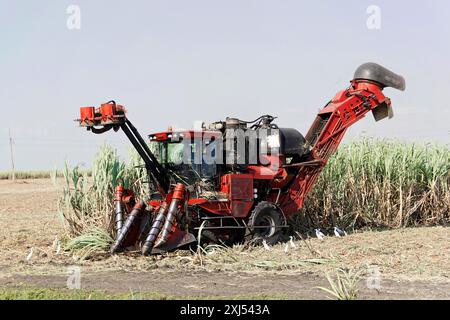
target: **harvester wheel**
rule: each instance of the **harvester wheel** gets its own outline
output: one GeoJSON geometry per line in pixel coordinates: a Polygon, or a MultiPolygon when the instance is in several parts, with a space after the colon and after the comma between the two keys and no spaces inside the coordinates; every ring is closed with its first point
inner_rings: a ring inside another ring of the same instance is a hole
{"type": "Polygon", "coordinates": [[[248,224],[253,236],[253,243],[261,244],[264,239],[268,245],[272,245],[278,242],[282,234],[282,228],[280,227],[283,223],[284,219],[281,210],[274,204],[270,202],[262,201],[256,205],[250,216],[248,224]]]}

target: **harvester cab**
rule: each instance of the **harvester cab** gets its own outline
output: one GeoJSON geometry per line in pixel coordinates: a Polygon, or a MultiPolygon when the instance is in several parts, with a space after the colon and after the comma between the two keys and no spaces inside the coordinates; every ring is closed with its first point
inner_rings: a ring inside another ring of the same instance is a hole
{"type": "Polygon", "coordinates": [[[264,115],[252,121],[245,121],[235,118],[202,125],[202,129],[181,131],[173,130],[148,135],[149,141],[145,141],[126,116],[125,108],[111,101],[98,107],[81,107],[78,121],[80,125],[97,134],[122,129],[143,160],[152,187],[147,198],[137,201],[133,193],[120,185],[116,187],[114,199],[116,240],[110,251],[114,253],[138,243],[144,255],[180,248],[196,242],[195,234],[201,230],[203,239],[207,242],[223,243],[228,245],[250,239],[256,243],[264,241],[270,244],[280,240],[283,228],[287,228],[287,219],[302,207],[304,200],[330,156],[334,153],[348,128],[371,110],[376,121],[393,116],[390,99],[381,92],[387,87],[405,91],[405,81],[402,77],[374,63],[365,63],[358,68],[348,88],[337,93],[334,98],[321,109],[305,137],[294,128],[281,128],[274,122],[276,118],[270,115],[264,115]]]}

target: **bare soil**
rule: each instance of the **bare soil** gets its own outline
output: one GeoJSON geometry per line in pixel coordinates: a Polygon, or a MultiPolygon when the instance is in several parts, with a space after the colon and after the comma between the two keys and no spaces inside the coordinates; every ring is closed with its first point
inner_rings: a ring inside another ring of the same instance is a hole
{"type": "MultiPolygon", "coordinates": [[[[154,258],[145,258],[132,253],[118,256],[106,255],[94,261],[77,261],[67,252],[56,254],[53,240],[63,238],[63,228],[58,216],[56,204],[56,190],[49,179],[0,181],[0,287],[36,286],[46,288],[65,288],[67,284],[68,266],[77,265],[81,267],[81,288],[86,289],[104,290],[108,292],[154,292],[174,296],[208,297],[217,296],[224,297],[260,295],[277,298],[314,299],[324,299],[329,295],[317,287],[329,287],[325,274],[332,274],[339,268],[357,268],[367,265],[377,265],[382,275],[379,289],[369,289],[364,278],[360,283],[360,299],[450,299],[450,229],[446,227],[414,228],[378,232],[372,231],[352,234],[344,238],[327,237],[323,242],[313,238],[306,242],[296,241],[297,248],[291,250],[288,254],[283,253],[284,244],[274,246],[272,252],[257,248],[250,252],[239,252],[236,256],[242,257],[243,263],[233,262],[194,267],[190,265],[177,266],[169,262],[175,258],[170,255],[154,258]],[[297,267],[267,269],[253,266],[251,261],[257,258],[266,261],[281,261],[284,265],[310,257],[310,249],[328,259],[330,263],[301,265],[297,267]]],[[[190,252],[181,254],[192,260],[190,252]]]]}

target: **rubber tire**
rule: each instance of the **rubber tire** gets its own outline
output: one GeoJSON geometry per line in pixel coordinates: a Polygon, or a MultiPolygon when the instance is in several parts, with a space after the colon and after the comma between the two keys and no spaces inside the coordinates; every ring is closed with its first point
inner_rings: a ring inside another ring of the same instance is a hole
{"type": "Polygon", "coordinates": [[[264,239],[268,245],[272,245],[280,241],[282,234],[282,228],[274,226],[279,226],[283,224],[284,219],[282,214],[279,208],[275,204],[266,201],[262,201],[256,205],[251,214],[248,223],[250,229],[253,233],[253,242],[257,244],[261,244],[264,239]],[[252,227],[256,226],[267,225],[264,223],[268,223],[268,229],[270,228],[270,230],[265,229],[253,229],[252,227]]]}

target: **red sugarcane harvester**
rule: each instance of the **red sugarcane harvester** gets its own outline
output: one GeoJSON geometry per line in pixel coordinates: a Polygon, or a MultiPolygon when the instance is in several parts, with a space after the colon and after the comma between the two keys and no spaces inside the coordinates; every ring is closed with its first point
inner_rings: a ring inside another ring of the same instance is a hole
{"type": "Polygon", "coordinates": [[[137,200],[132,192],[119,185],[115,188],[114,208],[116,239],[111,249],[114,254],[138,243],[144,255],[168,251],[187,246],[197,241],[196,236],[201,229],[202,239],[229,245],[243,241],[249,238],[256,242],[276,243],[287,226],[287,219],[301,208],[305,199],[327,161],[337,148],[348,128],[371,110],[376,121],[392,116],[391,101],[382,92],[386,86],[405,91],[405,79],[375,63],[366,63],[357,68],[349,88],[339,92],[318,114],[306,136],[291,128],[281,128],[274,124],[274,116],[264,115],[249,123],[232,117],[194,130],[177,131],[173,130],[149,135],[149,144],[145,141],[127,117],[124,107],[111,101],[98,107],[81,107],[78,121],[80,125],[97,134],[103,133],[111,129],[115,131],[122,129],[142,158],[149,177],[149,194],[145,199],[137,200]]]}

